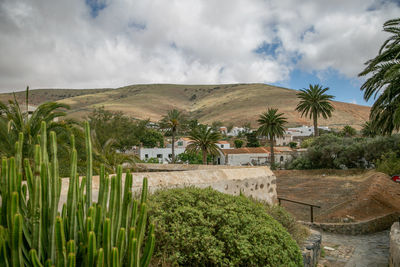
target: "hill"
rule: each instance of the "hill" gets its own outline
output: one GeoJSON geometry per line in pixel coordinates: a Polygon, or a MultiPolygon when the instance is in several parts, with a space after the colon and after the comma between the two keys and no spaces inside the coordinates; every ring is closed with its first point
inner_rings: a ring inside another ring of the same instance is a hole
{"type": "MultiPolygon", "coordinates": [[[[30,91],[30,103],[36,105],[49,100],[62,102],[71,106],[68,116],[80,119],[84,119],[93,108],[103,106],[108,110],[121,111],[129,116],[140,119],[145,119],[149,118],[153,121],[157,121],[169,110],[175,108],[183,111],[193,118],[197,118],[201,123],[210,123],[217,120],[227,124],[232,123],[238,126],[250,121],[253,127],[257,127],[256,121],[259,115],[269,107],[277,108],[288,118],[289,126],[303,125],[311,125],[311,120],[307,118],[301,118],[299,113],[295,111],[298,100],[296,96],[297,91],[290,89],[262,84],[235,84],[213,85],[185,85],[163,84],[150,84],[148,85],[134,85],[113,89],[39,89],[30,91]]],[[[321,118],[319,124],[332,127],[341,127],[345,125],[350,125],[358,129],[368,119],[370,107],[353,104],[333,101],[335,109],[332,118],[325,120],[321,118]]],[[[0,94],[0,101],[5,101],[12,98],[12,94],[0,94]]],[[[19,101],[24,101],[25,92],[17,92],[16,96],[19,101]]]]}

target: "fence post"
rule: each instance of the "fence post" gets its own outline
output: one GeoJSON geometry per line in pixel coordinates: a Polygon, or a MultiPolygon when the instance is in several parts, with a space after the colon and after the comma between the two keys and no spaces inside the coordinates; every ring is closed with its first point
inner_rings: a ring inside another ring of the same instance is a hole
{"type": "Polygon", "coordinates": [[[313,222],[313,207],[311,204],[310,208],[311,222],[312,224],[313,222]]]}

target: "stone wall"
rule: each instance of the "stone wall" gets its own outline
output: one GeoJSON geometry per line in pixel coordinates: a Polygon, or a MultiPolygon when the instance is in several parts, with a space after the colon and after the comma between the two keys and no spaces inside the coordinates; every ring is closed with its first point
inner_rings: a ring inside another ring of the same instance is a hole
{"type": "Polygon", "coordinates": [[[393,222],[398,220],[398,213],[392,213],[379,217],[369,220],[357,222],[347,223],[320,223],[316,222],[312,223],[308,222],[300,222],[309,226],[320,229],[327,232],[350,235],[358,235],[378,232],[390,228],[393,222]]]}
{"type": "Polygon", "coordinates": [[[304,267],[312,267],[317,266],[318,261],[320,257],[321,249],[322,235],[317,231],[310,229],[311,232],[309,237],[306,239],[301,247],[302,254],[304,267]]]}
{"type": "Polygon", "coordinates": [[[390,233],[390,255],[389,266],[391,267],[395,267],[400,266],[400,229],[399,222],[396,222],[392,225],[390,233]]]}
{"type": "MultiPolygon", "coordinates": [[[[239,195],[241,191],[244,195],[253,197],[265,201],[270,204],[277,204],[276,178],[272,171],[267,167],[240,167],[218,166],[209,167],[205,166],[201,167],[192,167],[189,165],[171,165],[153,164],[160,165],[160,172],[143,172],[133,173],[133,187],[134,191],[140,191],[142,185],[142,181],[144,177],[148,178],[150,192],[163,188],[169,188],[193,186],[202,188],[211,187],[221,192],[233,195],[239,195]],[[195,169],[190,170],[190,168],[199,168],[195,169]]],[[[92,190],[93,200],[97,201],[99,185],[99,177],[94,175],[92,183],[92,190]]],[[[62,188],[61,202],[65,201],[68,188],[68,179],[63,179],[62,188]]]]}

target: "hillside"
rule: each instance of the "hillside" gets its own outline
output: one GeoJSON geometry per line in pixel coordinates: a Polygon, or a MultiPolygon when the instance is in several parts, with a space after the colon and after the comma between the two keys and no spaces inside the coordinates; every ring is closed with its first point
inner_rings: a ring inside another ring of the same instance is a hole
{"type": "MultiPolygon", "coordinates": [[[[157,121],[169,110],[175,108],[182,110],[189,115],[203,123],[210,123],[217,120],[224,122],[225,124],[232,123],[239,126],[247,122],[251,122],[254,128],[259,114],[265,111],[267,107],[277,108],[288,118],[289,126],[302,125],[311,125],[311,121],[307,118],[301,118],[299,113],[294,110],[298,101],[295,90],[262,84],[197,85],[149,84],[151,85],[134,85],[113,89],[43,89],[30,91],[30,103],[36,105],[49,100],[62,102],[70,105],[71,109],[67,116],[82,119],[95,107],[104,106],[107,110],[121,111],[130,116],[141,119],[149,118],[153,121],[157,121]]],[[[320,124],[332,127],[340,127],[344,125],[350,125],[358,129],[368,119],[370,107],[333,101],[335,111],[329,120],[320,119],[320,124]]],[[[11,98],[13,94],[0,94],[0,102],[11,98]]],[[[19,101],[24,101],[25,92],[19,92],[15,94],[19,101]]]]}

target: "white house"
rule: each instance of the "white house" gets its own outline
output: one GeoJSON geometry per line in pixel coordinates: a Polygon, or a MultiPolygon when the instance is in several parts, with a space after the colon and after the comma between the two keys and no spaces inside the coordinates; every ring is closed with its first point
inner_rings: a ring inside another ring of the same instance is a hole
{"type": "Polygon", "coordinates": [[[240,133],[245,132],[246,132],[246,129],[241,127],[233,127],[231,131],[227,133],[227,136],[238,136],[240,133]]]}
{"type": "Polygon", "coordinates": [[[293,135],[286,132],[282,137],[277,137],[275,140],[275,144],[278,146],[286,146],[291,142],[293,142],[293,135]]]}
{"type": "MultiPolygon", "coordinates": [[[[314,134],[314,127],[312,126],[308,126],[304,125],[300,127],[289,128],[286,130],[286,134],[289,134],[293,136],[310,136],[314,134]]],[[[319,129],[330,131],[330,128],[325,126],[318,126],[318,130],[319,129]]]]}
{"type": "Polygon", "coordinates": [[[218,141],[216,145],[221,149],[231,149],[230,143],[226,141],[218,141]]]}
{"type": "MultiPolygon", "coordinates": [[[[145,161],[151,158],[157,158],[160,164],[161,163],[167,163],[172,157],[172,148],[170,147],[168,148],[140,148],[138,154],[141,160],[145,161]]],[[[185,149],[186,148],[175,148],[175,156],[180,155],[178,154],[184,153],[185,149]]]]}
{"type": "MultiPolygon", "coordinates": [[[[245,148],[231,149],[222,149],[221,155],[216,159],[216,163],[220,165],[238,166],[249,165],[269,165],[271,159],[270,147],[243,147],[245,148]]],[[[288,147],[281,147],[278,149],[274,146],[275,160],[275,164],[282,164],[291,159],[293,151],[288,147]]]]}

